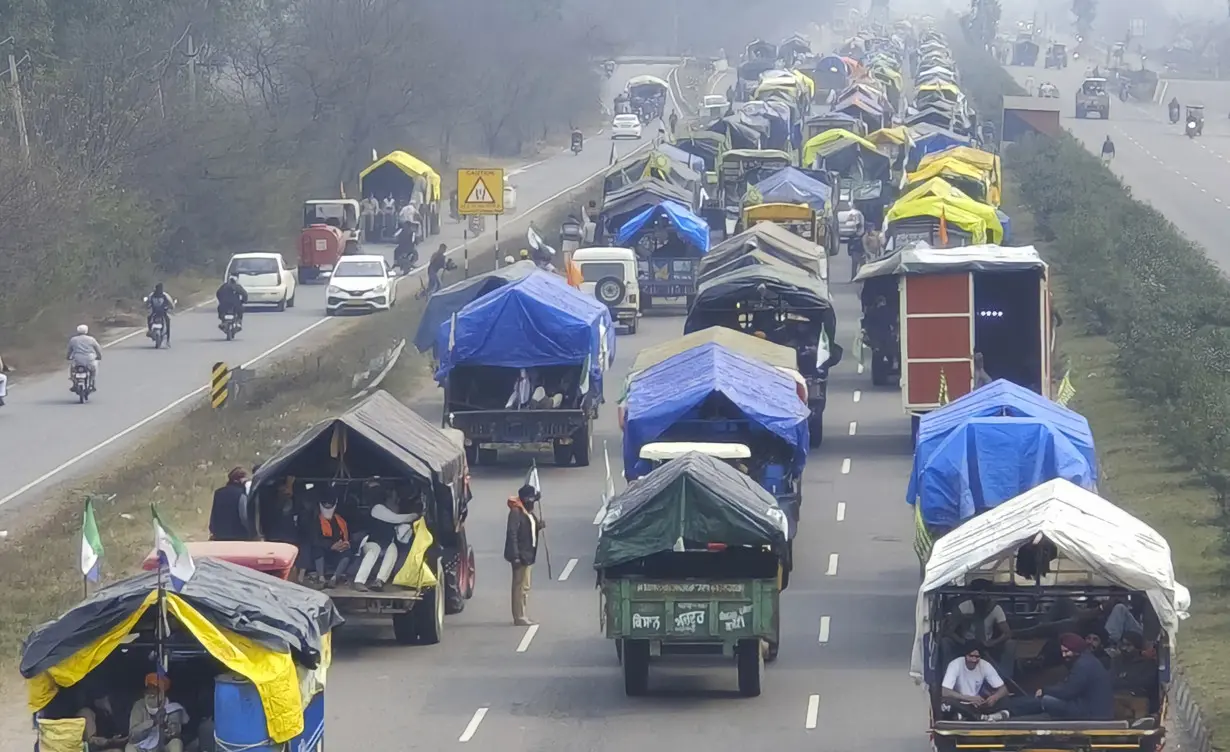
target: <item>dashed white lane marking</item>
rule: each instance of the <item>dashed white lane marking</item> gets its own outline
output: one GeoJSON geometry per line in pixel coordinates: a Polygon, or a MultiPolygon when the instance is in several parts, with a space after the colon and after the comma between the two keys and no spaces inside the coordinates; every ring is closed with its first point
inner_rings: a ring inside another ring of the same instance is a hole
{"type": "Polygon", "coordinates": [[[849,435],[852,436],[856,435],[857,427],[857,421],[851,421],[849,425],[849,435]]]}
{"type": "Polygon", "coordinates": [[[824,644],[828,642],[830,636],[831,616],[820,616],[818,642],[824,644]]]}
{"type": "Polygon", "coordinates": [[[857,364],[857,373],[861,375],[862,374],[864,373],[864,366],[862,363],[858,363],[860,364],[857,364]]]}
{"type": "Polygon", "coordinates": [[[844,521],[846,513],[846,502],[838,502],[836,510],[836,521],[840,522],[844,521]]]}
{"type": "Polygon", "coordinates": [[[527,651],[535,636],[539,628],[539,624],[533,624],[528,626],[524,635],[517,647],[515,652],[522,653],[527,651]]]}
{"type": "Polygon", "coordinates": [[[862,393],[861,390],[855,390],[853,393],[853,403],[860,403],[862,393]]]}
{"type": "Polygon", "coordinates": [[[829,555],[828,564],[826,572],[826,576],[836,576],[838,568],[839,557],[838,553],[833,553],[829,555]]]}
{"type": "Polygon", "coordinates": [[[463,743],[471,740],[477,731],[489,708],[485,707],[481,707],[477,709],[458,740],[463,743]]]}
{"type": "Polygon", "coordinates": [[[849,474],[851,467],[851,458],[844,458],[842,462],[841,469],[841,474],[849,474]]]}
{"type": "Polygon", "coordinates": [[[817,725],[820,697],[817,693],[809,696],[805,721],[805,728],[809,730],[815,729],[817,725]]]}
{"type": "Polygon", "coordinates": [[[557,581],[566,581],[579,561],[575,558],[571,558],[566,564],[563,570],[559,576],[557,581]]]}

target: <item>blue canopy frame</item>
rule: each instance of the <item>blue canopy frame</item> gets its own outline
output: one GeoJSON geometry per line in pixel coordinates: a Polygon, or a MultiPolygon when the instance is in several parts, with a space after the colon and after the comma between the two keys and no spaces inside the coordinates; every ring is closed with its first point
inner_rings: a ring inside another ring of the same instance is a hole
{"type": "Polygon", "coordinates": [[[756,184],[755,188],[765,203],[778,203],[805,204],[817,211],[823,211],[833,191],[828,185],[806,174],[797,168],[787,167],[756,184]]]}
{"type": "Polygon", "coordinates": [[[666,217],[675,228],[680,236],[703,253],[708,252],[710,245],[710,229],[707,221],[699,217],[686,207],[674,201],[664,201],[658,205],[647,208],[626,222],[619,230],[613,243],[618,246],[630,246],[639,231],[659,217],[666,217]]]}

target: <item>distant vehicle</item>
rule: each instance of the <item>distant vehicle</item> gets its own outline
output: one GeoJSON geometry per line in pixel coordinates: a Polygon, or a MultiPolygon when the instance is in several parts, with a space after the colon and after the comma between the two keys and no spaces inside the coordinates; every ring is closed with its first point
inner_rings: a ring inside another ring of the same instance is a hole
{"type": "Polygon", "coordinates": [[[605,248],[591,247],[579,249],[573,252],[572,260],[578,264],[584,277],[580,290],[594,295],[598,301],[607,306],[617,325],[625,327],[628,334],[636,334],[638,326],[638,318],[640,314],[637,258],[634,251],[628,248],[609,247],[605,248]]]}
{"type": "Polygon", "coordinates": [[[612,122],[611,130],[612,130],[611,139],[630,138],[638,140],[642,138],[642,125],[639,119],[635,114],[627,113],[616,115],[612,122]]]}
{"type": "Polygon", "coordinates": [[[862,213],[854,207],[849,192],[844,191],[840,194],[838,206],[838,217],[840,236],[841,240],[849,240],[858,236],[865,225],[862,213]]]}
{"type": "Polygon", "coordinates": [[[396,290],[395,277],[385,258],[380,255],[355,255],[342,257],[332,272],[326,292],[326,314],[331,316],[346,311],[376,312],[390,310],[396,303],[396,290]]]}
{"type": "Polygon", "coordinates": [[[702,108],[708,115],[716,117],[719,116],[726,111],[730,103],[724,95],[719,94],[707,95],[703,98],[702,108]]]}
{"type": "Polygon", "coordinates": [[[233,255],[227,267],[224,277],[236,276],[248,295],[247,307],[266,306],[272,305],[279,311],[294,307],[297,288],[297,281],[295,273],[287,268],[281,255],[276,253],[260,252],[233,255]]]}
{"type": "Polygon", "coordinates": [[[1075,96],[1075,116],[1079,119],[1086,118],[1090,112],[1098,113],[1100,118],[1104,120],[1109,118],[1110,100],[1107,88],[1107,79],[1099,77],[1087,77],[1075,96]]]}

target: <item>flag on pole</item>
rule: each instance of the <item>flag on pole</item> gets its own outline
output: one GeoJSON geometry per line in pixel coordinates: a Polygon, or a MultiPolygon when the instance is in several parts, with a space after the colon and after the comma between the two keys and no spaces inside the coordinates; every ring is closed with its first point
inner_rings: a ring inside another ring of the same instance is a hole
{"type": "Polygon", "coordinates": [[[529,471],[525,479],[524,485],[532,487],[539,496],[541,496],[541,488],[538,471],[536,466],[536,462],[533,462],[529,471]]]}
{"type": "Polygon", "coordinates": [[[615,486],[611,470],[607,441],[605,439],[603,443],[605,467],[606,476],[603,502],[604,506],[615,496],[616,492],[615,486]]]}
{"type": "Polygon", "coordinates": [[[1059,405],[1066,407],[1076,394],[1076,390],[1070,379],[1070,370],[1067,370],[1059,386],[1056,400],[1059,405]]]}
{"type": "Polygon", "coordinates": [[[941,247],[947,247],[949,241],[947,221],[944,207],[940,206],[939,222],[938,237],[941,247]]]}
{"type": "Polygon", "coordinates": [[[942,406],[949,404],[950,402],[947,379],[945,371],[941,368],[939,379],[939,391],[937,400],[939,405],[942,406]]]}
{"type": "Polygon", "coordinates": [[[173,591],[180,591],[195,573],[195,565],[184,543],[161,519],[155,507],[151,504],[155,534],[155,547],[161,567],[165,568],[170,578],[173,591]]]}
{"type": "Polygon", "coordinates": [[[92,582],[97,582],[100,577],[100,564],[103,553],[103,547],[98,529],[92,500],[87,498],[85,507],[82,532],[81,551],[81,568],[83,576],[92,582]]]}

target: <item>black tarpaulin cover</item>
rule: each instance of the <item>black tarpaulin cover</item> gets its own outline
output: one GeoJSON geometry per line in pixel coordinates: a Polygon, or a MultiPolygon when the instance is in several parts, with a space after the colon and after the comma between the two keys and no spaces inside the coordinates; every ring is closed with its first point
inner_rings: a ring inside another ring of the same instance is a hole
{"type": "Polygon", "coordinates": [[[787,520],[772,495],[747,475],[712,457],[693,452],[668,462],[633,484],[611,501],[601,525],[594,567],[599,570],[674,549],[681,538],[686,548],[697,549],[713,542],[731,546],[770,546],[780,557],[785,555],[787,540],[787,520]]]}
{"type": "MultiPolygon", "coordinates": [[[[195,562],[195,574],[176,595],[213,624],[254,640],[273,651],[283,652],[289,649],[299,663],[313,669],[319,660],[323,636],[342,623],[343,619],[327,595],[265,574],[220,560],[202,559],[195,562]]],[[[101,589],[56,619],[34,629],[23,643],[20,667],[21,675],[28,679],[57,665],[113,630],[142,606],[157,588],[158,572],[146,572],[101,589]]]]}

